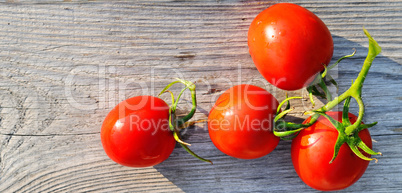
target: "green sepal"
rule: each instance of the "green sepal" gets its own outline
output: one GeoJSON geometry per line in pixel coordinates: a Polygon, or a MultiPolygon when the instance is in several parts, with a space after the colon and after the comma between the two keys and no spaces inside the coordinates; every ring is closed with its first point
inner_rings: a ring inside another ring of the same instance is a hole
{"type": "MultiPolygon", "coordinates": [[[[352,151],[360,158],[364,160],[369,161],[376,160],[377,163],[377,159],[374,158],[370,158],[364,155],[359,149],[359,148],[366,153],[370,155],[382,155],[381,152],[376,152],[374,151],[365,144],[358,135],[359,132],[365,128],[362,127],[363,129],[357,131],[349,138],[348,143],[349,146],[352,151]]],[[[375,125],[376,123],[375,121],[375,123],[364,125],[364,127],[370,127],[375,125]]]]}
{"type": "Polygon", "coordinates": [[[195,84],[189,81],[176,78],[178,80],[169,84],[162,90],[158,96],[166,92],[170,92],[173,98],[172,101],[172,112],[174,113],[177,107],[179,100],[184,92],[185,90],[189,89],[191,93],[192,104],[192,108],[190,112],[185,116],[179,119],[177,119],[178,126],[179,126],[191,119],[195,113],[197,105],[196,96],[196,88],[195,84]],[[177,83],[181,83],[185,85],[186,87],[182,89],[178,96],[176,100],[174,100],[173,94],[169,91],[168,90],[170,87],[177,83]]]}
{"type": "Polygon", "coordinates": [[[326,98],[329,101],[333,100],[332,99],[332,95],[327,87],[323,78],[326,74],[326,69],[328,68],[325,68],[324,73],[316,76],[312,83],[309,84],[311,85],[307,87],[307,90],[314,95],[322,98],[326,98]],[[317,84],[324,92],[324,93],[319,92],[317,88],[316,87],[317,84]]]}
{"type": "Polygon", "coordinates": [[[199,156],[191,150],[189,148],[187,145],[180,143],[179,143],[188,153],[200,160],[206,162],[213,164],[213,162],[207,159],[203,158],[199,156]]]}
{"type": "Polygon", "coordinates": [[[177,78],[176,79],[178,80],[169,84],[160,92],[158,96],[162,95],[162,94],[167,92],[170,93],[172,100],[172,104],[169,109],[169,127],[173,134],[174,139],[189,153],[193,156],[202,161],[207,162],[212,164],[212,161],[203,158],[199,156],[189,149],[190,144],[182,141],[180,137],[179,131],[177,131],[177,127],[178,128],[192,118],[196,110],[197,105],[196,96],[196,88],[195,84],[189,81],[184,80],[177,78]],[[186,90],[189,89],[191,93],[192,103],[192,107],[191,111],[187,115],[180,119],[177,119],[176,114],[176,110],[178,103],[178,102],[185,90],[186,90]],[[181,83],[187,86],[183,89],[181,91],[175,101],[175,98],[172,92],[168,90],[170,87],[177,83],[181,83]]]}
{"type": "Polygon", "coordinates": [[[274,130],[273,132],[275,136],[283,138],[284,137],[286,137],[294,134],[297,133],[303,129],[305,128],[298,128],[300,129],[285,131],[276,131],[274,130]]]}
{"type": "Polygon", "coordinates": [[[341,132],[344,128],[342,124],[343,123],[341,123],[328,115],[324,112],[318,111],[313,111],[313,112],[318,114],[328,119],[331,123],[336,129],[336,130],[340,131],[341,129],[341,132]]]}
{"type": "MultiPolygon", "coordinates": [[[[370,158],[364,155],[359,149],[359,148],[365,152],[371,155],[377,155],[382,154],[380,152],[376,152],[371,149],[362,141],[358,135],[359,129],[357,132],[350,136],[346,135],[345,131],[345,127],[350,125],[349,118],[344,116],[345,108],[342,117],[343,121],[342,121],[344,123],[341,123],[324,113],[320,112],[316,112],[316,113],[321,115],[328,119],[338,132],[338,137],[335,144],[333,157],[329,163],[332,163],[336,158],[342,145],[345,143],[347,143],[349,147],[354,153],[355,155],[364,160],[370,161],[373,160],[377,160],[374,158],[370,158]],[[349,122],[349,123],[344,124],[346,123],[344,121],[349,122]]],[[[375,126],[376,122],[375,123],[364,125],[366,124],[362,124],[362,128],[364,129],[365,128],[375,126]]],[[[350,103],[350,96],[349,98],[349,102],[347,98],[345,102],[346,103],[350,103]]],[[[350,106],[347,104],[346,107],[350,106]]]]}
{"type": "Polygon", "coordinates": [[[287,98],[280,103],[277,108],[276,115],[277,113],[278,115],[281,110],[281,108],[284,104],[285,103],[289,101],[289,100],[296,99],[302,99],[302,97],[291,97],[287,98]]]}
{"type": "Polygon", "coordinates": [[[312,89],[314,95],[322,97],[325,97],[325,93],[321,93],[317,88],[316,86],[313,86],[312,89]]]}
{"type": "Polygon", "coordinates": [[[333,156],[329,163],[331,163],[334,161],[338,154],[341,147],[344,143],[348,141],[348,137],[347,136],[344,132],[345,127],[344,126],[344,125],[336,120],[325,113],[319,111],[315,111],[315,113],[319,114],[324,117],[328,119],[333,126],[335,127],[338,132],[338,136],[334,147],[334,151],[333,156]]]}
{"type": "Polygon", "coordinates": [[[364,160],[369,161],[374,160],[374,158],[370,158],[364,155],[359,149],[359,148],[365,152],[371,155],[377,155],[378,153],[372,150],[362,141],[358,135],[358,133],[354,133],[353,136],[350,136],[350,140],[347,141],[348,145],[353,152],[360,158],[364,160]]]}
{"type": "Polygon", "coordinates": [[[339,89],[339,85],[338,84],[335,80],[335,79],[332,78],[332,75],[331,77],[328,73],[327,76],[331,84],[332,83],[336,88],[336,93],[338,93],[339,89]]]}
{"type": "Polygon", "coordinates": [[[174,110],[175,112],[174,108],[173,110],[171,106],[169,109],[169,127],[172,132],[175,132],[175,126],[173,121],[171,120],[174,120],[176,116],[174,110]]]}
{"type": "MultiPolygon", "coordinates": [[[[176,129],[175,130],[176,126],[174,121],[171,120],[175,120],[176,116],[175,111],[176,110],[172,108],[174,107],[170,107],[169,110],[169,129],[173,132],[173,136],[176,142],[181,143],[179,144],[189,145],[190,147],[190,144],[185,142],[181,140],[179,135],[176,129]]],[[[174,95],[171,92],[172,96],[174,95]]],[[[173,99],[174,101],[174,96],[173,99]]]]}
{"type": "Polygon", "coordinates": [[[323,91],[324,91],[325,95],[327,101],[331,101],[332,99],[332,95],[329,90],[325,83],[324,79],[321,78],[318,84],[323,91]]]}
{"type": "Polygon", "coordinates": [[[191,94],[192,104],[192,108],[190,112],[185,116],[180,119],[178,119],[178,123],[182,123],[186,122],[191,119],[194,115],[196,111],[197,106],[196,93],[196,88],[195,84],[189,81],[182,80],[177,78],[180,81],[187,86],[186,87],[186,88],[182,90],[182,91],[177,98],[176,103],[177,106],[178,101],[180,98],[185,89],[189,89],[191,94]]]}
{"type": "Polygon", "coordinates": [[[357,133],[364,129],[366,129],[374,126],[379,122],[372,122],[374,123],[366,124],[360,124],[357,130],[356,131],[357,133]]]}
{"type": "Polygon", "coordinates": [[[163,89],[162,90],[158,95],[159,96],[166,92],[170,87],[177,83],[180,83],[180,81],[175,81],[169,84],[163,89]]]}
{"type": "Polygon", "coordinates": [[[324,70],[321,75],[321,78],[324,79],[327,74],[327,70],[328,70],[326,66],[324,64],[323,67],[324,65],[324,70]]]}
{"type": "Polygon", "coordinates": [[[279,137],[283,140],[292,140],[298,136],[300,132],[298,132],[294,133],[294,134],[283,137],[279,137]]]}
{"type": "Polygon", "coordinates": [[[318,84],[320,81],[321,78],[322,80],[322,75],[319,73],[318,72],[314,79],[309,85],[309,86],[313,86],[318,84]]]}
{"type": "Polygon", "coordinates": [[[338,131],[338,137],[334,147],[334,151],[333,156],[330,162],[329,161],[330,165],[336,158],[342,145],[346,142],[347,142],[347,136],[343,133],[338,131]]]}
{"type": "Polygon", "coordinates": [[[299,124],[288,122],[283,121],[279,121],[279,123],[275,125],[276,128],[280,130],[294,129],[305,128],[311,126],[312,124],[308,123],[310,124],[299,124]]]}
{"type": "Polygon", "coordinates": [[[275,122],[276,122],[280,119],[284,117],[285,115],[295,109],[293,109],[292,107],[292,109],[288,109],[283,111],[275,116],[274,121],[275,122]]]}
{"type": "Polygon", "coordinates": [[[174,130],[176,131],[173,131],[173,135],[175,140],[180,144],[183,145],[191,146],[192,145],[181,140],[180,135],[179,137],[178,131],[174,130]]]}
{"type": "Polygon", "coordinates": [[[374,158],[371,158],[367,157],[364,155],[363,154],[354,143],[348,143],[348,144],[350,148],[355,154],[356,155],[360,158],[364,160],[369,161],[374,160],[374,158]]]}
{"type": "MultiPolygon", "coordinates": [[[[287,106],[286,104],[285,110],[286,110],[290,109],[291,105],[290,104],[290,100],[288,100],[287,102],[287,106]]],[[[289,99],[287,91],[285,95],[287,99],[288,97],[289,99]]]]}
{"type": "Polygon", "coordinates": [[[339,62],[346,58],[348,58],[354,56],[356,52],[356,50],[357,49],[353,48],[354,52],[352,54],[344,56],[338,59],[337,62],[336,62],[332,65],[328,67],[328,70],[330,70],[334,68],[334,67],[338,65],[339,62]]]}
{"type": "Polygon", "coordinates": [[[312,125],[313,124],[298,124],[287,122],[282,119],[281,119],[276,122],[275,123],[274,129],[273,132],[275,136],[283,138],[284,137],[292,135],[296,133],[297,133],[303,129],[312,125]]]}
{"type": "Polygon", "coordinates": [[[309,86],[308,88],[307,86],[307,90],[309,93],[309,97],[311,104],[312,102],[312,106],[314,109],[315,105],[315,102],[313,96],[314,95],[313,92],[313,88],[317,89],[316,88],[315,86],[309,86]]]}
{"type": "Polygon", "coordinates": [[[370,148],[362,141],[360,139],[360,142],[356,145],[365,152],[371,155],[382,155],[382,153],[380,152],[376,152],[374,151],[370,148]]]}

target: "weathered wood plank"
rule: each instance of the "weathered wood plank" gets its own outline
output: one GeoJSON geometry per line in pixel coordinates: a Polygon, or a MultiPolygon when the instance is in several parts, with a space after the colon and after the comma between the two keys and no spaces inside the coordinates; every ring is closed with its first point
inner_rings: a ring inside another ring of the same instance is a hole
{"type": "MultiPolygon", "coordinates": [[[[214,147],[210,140],[205,123],[199,123],[185,132],[184,139],[193,144],[192,149],[202,156],[214,160],[214,166],[200,162],[189,155],[180,147],[176,147],[170,158],[160,165],[149,168],[137,169],[120,166],[108,159],[101,146],[99,132],[104,117],[113,106],[128,97],[143,94],[156,95],[174,76],[197,81],[199,109],[194,119],[204,119],[220,93],[207,94],[210,89],[225,90],[236,84],[249,83],[263,87],[274,94],[279,100],[284,98],[284,92],[274,88],[265,81],[255,68],[248,53],[247,34],[249,24],[258,13],[275,2],[271,1],[218,1],[214,0],[196,1],[139,0],[113,2],[95,1],[0,1],[0,192],[85,192],[89,191],[116,192],[150,191],[155,192],[177,191],[194,192],[239,192],[314,191],[301,182],[290,163],[290,141],[282,141],[274,152],[265,157],[254,160],[239,160],[226,156],[214,147]]],[[[359,71],[367,50],[368,45],[361,26],[366,27],[383,48],[382,54],[375,60],[364,87],[364,100],[367,106],[365,122],[379,121],[378,125],[369,130],[376,141],[373,148],[384,153],[377,164],[371,163],[366,173],[355,185],[341,192],[402,192],[402,163],[401,159],[402,129],[402,100],[401,95],[402,77],[402,0],[370,0],[362,2],[349,0],[303,1],[291,1],[307,8],[317,14],[328,26],[334,38],[335,49],[333,61],[357,48],[356,56],[341,63],[334,75],[339,79],[340,91],[344,91],[359,71]]],[[[300,112],[310,107],[307,102],[295,101],[297,108],[293,116],[300,117],[300,112]]],[[[181,111],[185,111],[191,107],[183,100],[181,111]]],[[[351,111],[356,112],[358,107],[352,104],[351,111]]],[[[303,90],[290,93],[301,95],[303,90]]],[[[174,87],[176,93],[180,87],[174,87]]]]}

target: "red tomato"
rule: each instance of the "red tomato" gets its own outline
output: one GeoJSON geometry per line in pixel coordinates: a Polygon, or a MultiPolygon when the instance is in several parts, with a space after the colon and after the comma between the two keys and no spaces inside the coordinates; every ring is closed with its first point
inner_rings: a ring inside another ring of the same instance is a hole
{"type": "Polygon", "coordinates": [[[175,140],[172,133],[169,128],[168,122],[169,114],[169,106],[161,99],[151,96],[137,96],[126,100],[120,103],[114,108],[109,113],[104,120],[101,131],[101,140],[106,154],[114,161],[124,166],[137,167],[143,167],[152,166],[161,163],[169,157],[175,146],[175,140]]]}
{"type": "MultiPolygon", "coordinates": [[[[341,190],[350,186],[356,182],[363,174],[368,166],[369,162],[357,157],[352,151],[347,144],[343,144],[340,149],[339,153],[335,160],[330,164],[334,151],[334,146],[338,136],[338,132],[330,122],[326,118],[321,116],[312,126],[301,131],[297,137],[293,140],[291,148],[291,155],[293,164],[296,171],[299,176],[306,184],[315,189],[323,191],[341,190]]],[[[371,148],[372,144],[371,137],[368,130],[364,128],[359,134],[359,136],[366,145],[371,148]]],[[[341,122],[342,112],[327,112],[328,115],[341,122]]],[[[352,124],[358,118],[354,115],[349,113],[349,117],[352,124]]],[[[309,121],[308,118],[305,123],[309,121]]]]}
{"type": "Polygon", "coordinates": [[[333,51],[333,41],[330,32],[324,23],[314,14],[301,6],[289,3],[280,3],[272,6],[261,12],[251,23],[248,34],[248,41],[249,51],[256,67],[266,80],[280,89],[289,90],[295,90],[300,89],[306,86],[314,79],[315,75],[324,69],[324,64],[328,65],[332,57],[333,51]]]}
{"type": "Polygon", "coordinates": [[[273,120],[278,105],[278,101],[270,93],[263,89],[256,86],[243,84],[235,86],[226,91],[219,97],[209,114],[208,121],[209,134],[212,141],[216,147],[224,153],[230,156],[243,159],[255,159],[266,155],[273,151],[279,142],[280,138],[276,137],[272,132],[273,120]]]}

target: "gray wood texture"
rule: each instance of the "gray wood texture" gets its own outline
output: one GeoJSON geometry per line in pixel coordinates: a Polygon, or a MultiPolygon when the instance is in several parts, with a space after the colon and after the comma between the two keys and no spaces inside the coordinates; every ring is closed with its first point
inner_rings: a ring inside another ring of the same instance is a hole
{"type": "MultiPolygon", "coordinates": [[[[280,100],[284,99],[285,93],[269,85],[257,71],[248,53],[247,34],[249,24],[258,13],[278,1],[203,0],[195,1],[142,0],[132,1],[15,1],[0,1],[0,192],[199,192],[317,192],[303,183],[294,171],[290,158],[290,141],[281,141],[276,149],[269,155],[256,160],[239,160],[225,155],[215,148],[209,138],[206,123],[198,123],[184,132],[184,140],[192,144],[192,150],[213,161],[214,166],[196,160],[178,145],[168,160],[157,166],[146,168],[131,168],[120,166],[109,159],[104,152],[100,140],[100,127],[107,112],[119,102],[129,97],[144,94],[156,95],[163,87],[175,77],[196,81],[199,108],[193,120],[205,119],[210,109],[221,92],[209,94],[210,89],[225,90],[236,84],[249,83],[262,87],[273,93],[280,100]]],[[[356,184],[340,192],[402,192],[402,93],[402,0],[367,0],[363,1],[343,0],[316,0],[310,1],[294,0],[288,2],[301,5],[315,13],[327,24],[334,38],[335,50],[332,62],[356,48],[356,56],[343,62],[333,74],[338,80],[340,91],[346,90],[351,80],[357,76],[367,51],[368,44],[362,30],[363,25],[383,47],[383,52],[375,61],[365,82],[363,94],[367,108],[364,122],[378,121],[378,125],[369,130],[376,141],[373,149],[384,153],[377,164],[372,162],[363,176],[356,184]]],[[[307,102],[296,101],[297,110],[292,116],[302,118],[299,113],[310,107],[307,102]]],[[[182,99],[180,112],[189,111],[189,102],[182,99]]],[[[305,94],[303,90],[289,94],[305,94]]],[[[181,87],[174,87],[173,91],[178,92],[181,87]]],[[[358,111],[355,104],[350,111],[358,111]]]]}

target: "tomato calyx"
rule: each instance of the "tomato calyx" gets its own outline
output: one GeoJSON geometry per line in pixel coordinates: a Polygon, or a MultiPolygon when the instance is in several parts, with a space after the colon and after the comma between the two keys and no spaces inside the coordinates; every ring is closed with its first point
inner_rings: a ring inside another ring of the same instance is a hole
{"type": "Polygon", "coordinates": [[[158,96],[160,96],[164,93],[169,93],[171,97],[172,102],[169,108],[169,129],[173,132],[174,138],[187,152],[195,157],[200,160],[206,162],[213,164],[212,161],[201,157],[192,151],[192,150],[188,147],[192,145],[181,140],[179,129],[185,127],[192,124],[187,122],[193,117],[196,111],[197,106],[196,93],[196,87],[194,83],[189,81],[176,78],[176,81],[174,81],[169,84],[160,92],[158,96]],[[183,117],[176,116],[176,109],[179,101],[182,95],[188,88],[191,94],[192,104],[192,108],[188,114],[183,117]],[[182,89],[176,99],[174,95],[169,89],[172,86],[177,83],[181,83],[185,85],[185,88],[182,89]]]}
{"type": "MultiPolygon", "coordinates": [[[[328,68],[326,68],[322,74],[317,76],[313,86],[309,86],[307,89],[309,92],[309,96],[312,103],[314,106],[314,101],[311,96],[314,95],[325,97],[329,102],[320,108],[304,113],[307,114],[313,114],[309,122],[304,124],[298,124],[284,121],[283,117],[292,110],[289,108],[289,100],[301,97],[287,97],[278,108],[277,115],[275,122],[274,134],[283,139],[291,139],[297,136],[298,132],[314,124],[320,116],[323,116],[329,120],[337,130],[339,134],[334,149],[334,154],[330,163],[332,163],[336,157],[341,146],[346,143],[356,155],[362,159],[370,161],[378,159],[368,157],[359,151],[361,150],[370,155],[383,155],[379,152],[376,152],[372,150],[359,138],[358,133],[362,130],[376,125],[376,122],[369,124],[362,124],[362,120],[364,115],[365,109],[361,94],[364,81],[375,57],[381,52],[381,48],[375,40],[371,36],[366,29],[362,28],[369,41],[369,48],[368,53],[361,70],[355,81],[352,81],[350,88],[340,95],[332,99],[332,96],[325,84],[323,79],[327,74],[327,70],[332,68],[345,58],[351,57],[356,53],[342,57],[333,65],[328,68]],[[327,115],[325,113],[344,101],[342,123],[339,122],[327,115]],[[355,123],[351,124],[348,117],[349,106],[351,98],[355,99],[359,108],[359,113],[355,123]],[[280,107],[286,102],[288,102],[287,106],[283,112],[280,112],[280,107]],[[317,85],[325,92],[323,93],[319,92],[316,86],[317,85]]],[[[337,86],[336,81],[334,86],[337,86]]]]}
{"type": "Polygon", "coordinates": [[[378,124],[376,122],[369,124],[360,124],[358,128],[354,132],[350,134],[346,134],[345,130],[348,126],[352,125],[349,119],[349,106],[351,97],[347,97],[349,98],[345,99],[344,106],[342,114],[342,123],[336,120],[325,113],[318,111],[314,112],[324,117],[329,120],[331,124],[335,127],[338,132],[338,136],[334,148],[334,153],[332,158],[329,164],[333,162],[337,156],[342,145],[346,143],[353,152],[360,158],[367,161],[375,160],[376,164],[378,160],[375,158],[371,158],[364,155],[359,149],[370,155],[382,155],[381,152],[376,152],[369,148],[361,139],[358,134],[361,130],[369,128],[378,124]]]}

